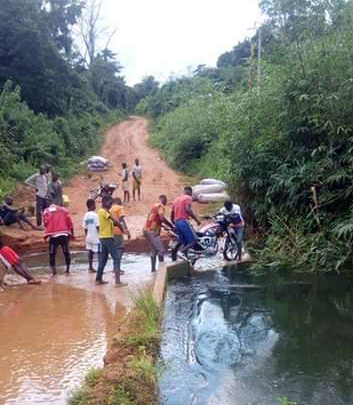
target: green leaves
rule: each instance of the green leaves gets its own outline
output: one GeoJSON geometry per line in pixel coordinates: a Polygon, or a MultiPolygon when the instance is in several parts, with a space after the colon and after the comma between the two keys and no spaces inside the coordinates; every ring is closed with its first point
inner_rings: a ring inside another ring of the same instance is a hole
{"type": "Polygon", "coordinates": [[[267,237],[258,253],[259,265],[275,269],[285,265],[297,270],[309,269],[313,271],[338,271],[352,263],[353,218],[351,211],[353,192],[353,106],[352,102],[353,82],[353,39],[351,2],[340,0],[325,2],[314,0],[263,0],[260,5],[268,18],[262,27],[264,38],[264,58],[262,62],[261,92],[251,91],[256,86],[254,70],[257,64],[254,56],[249,58],[251,52],[250,41],[244,41],[218,59],[219,70],[199,65],[194,78],[186,78],[170,81],[140,103],[140,111],[158,119],[152,141],[154,145],[159,147],[172,165],[179,170],[208,177],[219,176],[230,185],[234,198],[243,205],[248,220],[267,237]],[[229,81],[233,74],[236,79],[229,88],[229,81]]]}

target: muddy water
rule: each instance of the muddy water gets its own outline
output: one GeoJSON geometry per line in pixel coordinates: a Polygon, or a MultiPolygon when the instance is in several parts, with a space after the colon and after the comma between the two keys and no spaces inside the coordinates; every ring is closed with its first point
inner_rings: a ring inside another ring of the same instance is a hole
{"type": "Polygon", "coordinates": [[[299,405],[353,405],[353,284],[351,279],[331,276],[252,278],[233,270],[226,273],[221,269],[212,269],[185,280],[174,282],[169,286],[166,307],[164,334],[161,351],[164,372],[160,383],[161,405],[280,405],[279,398],[287,397],[299,405]]]}
{"type": "MultiPolygon", "coordinates": [[[[47,275],[47,256],[35,256],[27,260],[33,273],[41,276],[45,282],[40,286],[15,285],[0,294],[0,405],[16,404],[21,405],[45,404],[64,405],[71,391],[80,384],[85,374],[90,368],[102,365],[108,342],[116,330],[116,321],[122,318],[133,298],[134,291],[142,284],[150,280],[148,269],[148,257],[129,255],[124,260],[126,272],[125,281],[129,281],[129,288],[117,289],[111,284],[104,286],[95,286],[94,276],[88,274],[86,268],[86,258],[79,254],[74,255],[73,274],[68,277],[61,274],[54,283],[47,275]]],[[[107,269],[106,279],[112,282],[111,263],[107,269]]]]}

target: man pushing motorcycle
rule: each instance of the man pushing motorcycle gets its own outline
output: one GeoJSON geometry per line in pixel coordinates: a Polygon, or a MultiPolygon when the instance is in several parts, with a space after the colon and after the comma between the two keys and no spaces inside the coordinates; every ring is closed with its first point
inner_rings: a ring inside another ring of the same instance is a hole
{"type": "Polygon", "coordinates": [[[187,260],[187,253],[190,248],[194,246],[197,242],[197,237],[193,228],[189,222],[190,218],[194,219],[199,226],[201,223],[200,221],[194,213],[192,209],[192,187],[185,187],[183,195],[176,198],[172,204],[171,219],[175,226],[175,230],[178,236],[180,242],[182,246],[180,253],[179,253],[182,259],[187,260]]]}
{"type": "Polygon", "coordinates": [[[237,254],[234,260],[241,260],[244,234],[245,223],[244,218],[242,214],[240,206],[232,203],[233,202],[229,199],[224,202],[224,206],[219,212],[219,214],[223,215],[226,219],[229,224],[229,230],[233,234],[237,247],[237,254]]]}

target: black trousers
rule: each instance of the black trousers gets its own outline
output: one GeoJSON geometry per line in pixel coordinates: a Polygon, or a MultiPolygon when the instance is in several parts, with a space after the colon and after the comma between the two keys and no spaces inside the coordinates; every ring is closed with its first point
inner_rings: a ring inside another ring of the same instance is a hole
{"type": "Polygon", "coordinates": [[[62,236],[54,237],[50,237],[49,244],[49,260],[51,269],[56,267],[56,255],[58,247],[61,246],[63,254],[65,258],[65,262],[67,269],[70,267],[71,259],[69,247],[69,236],[63,235],[62,236]]]}
{"type": "Polygon", "coordinates": [[[47,206],[47,199],[36,195],[36,216],[37,226],[41,226],[42,222],[42,216],[43,212],[47,206]]]}

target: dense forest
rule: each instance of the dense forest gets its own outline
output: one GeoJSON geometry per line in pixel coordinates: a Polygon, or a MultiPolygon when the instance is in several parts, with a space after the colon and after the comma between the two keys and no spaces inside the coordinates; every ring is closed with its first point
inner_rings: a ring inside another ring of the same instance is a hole
{"type": "Polygon", "coordinates": [[[353,18],[352,1],[340,0],[262,0],[260,4],[264,19],[254,35],[220,56],[216,68],[199,65],[192,77],[185,77],[170,81],[137,105],[137,112],[153,117],[155,123],[152,143],[160,148],[172,166],[187,173],[210,177],[215,176],[228,182],[233,196],[245,209],[248,223],[259,237],[254,249],[258,256],[258,269],[279,269],[288,267],[298,270],[340,270],[352,267],[353,209],[353,18]]]}
{"type": "Polygon", "coordinates": [[[72,174],[77,162],[98,149],[101,138],[99,135],[102,129],[111,122],[117,122],[143,98],[158,89],[158,84],[152,77],[146,77],[142,82],[132,88],[127,86],[121,73],[122,68],[115,54],[106,47],[101,50],[98,46],[98,30],[100,6],[103,1],[89,0],[0,0],[0,196],[6,193],[44,162],[54,165],[64,177],[72,174]],[[82,37],[83,48],[79,46],[75,33],[78,27],[82,37]]]}

